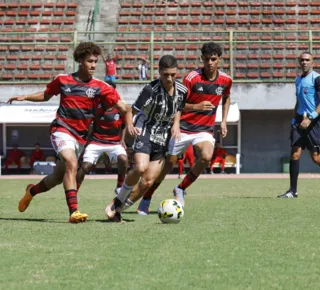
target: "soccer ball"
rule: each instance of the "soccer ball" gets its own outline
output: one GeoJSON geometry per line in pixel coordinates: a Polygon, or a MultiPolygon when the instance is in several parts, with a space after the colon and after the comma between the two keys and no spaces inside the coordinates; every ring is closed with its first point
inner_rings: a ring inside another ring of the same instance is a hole
{"type": "Polygon", "coordinates": [[[167,199],[162,202],[161,203],[158,209],[158,216],[162,223],[179,223],[183,217],[184,215],[184,211],[183,207],[180,202],[174,199],[167,199]]]}

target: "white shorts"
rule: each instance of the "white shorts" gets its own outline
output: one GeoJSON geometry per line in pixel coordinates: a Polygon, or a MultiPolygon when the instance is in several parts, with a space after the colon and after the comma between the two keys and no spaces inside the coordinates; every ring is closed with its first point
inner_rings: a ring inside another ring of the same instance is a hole
{"type": "Polygon", "coordinates": [[[207,141],[207,142],[211,142],[213,147],[214,147],[215,143],[215,140],[212,134],[205,132],[199,132],[201,133],[189,134],[185,133],[181,133],[181,137],[180,141],[178,141],[174,139],[169,141],[169,149],[168,154],[173,155],[179,155],[185,152],[188,146],[191,144],[194,146],[195,144],[207,141]]]}
{"type": "Polygon", "coordinates": [[[88,162],[92,164],[96,164],[101,154],[106,153],[108,156],[110,160],[111,164],[116,164],[119,155],[124,155],[128,156],[123,146],[119,144],[120,145],[105,145],[89,144],[85,149],[83,157],[83,162],[88,162]]]}
{"type": "Polygon", "coordinates": [[[75,152],[78,159],[84,149],[84,145],[78,142],[75,137],[66,133],[62,132],[52,132],[50,136],[51,143],[57,155],[63,150],[66,149],[73,149],[75,152]]]}

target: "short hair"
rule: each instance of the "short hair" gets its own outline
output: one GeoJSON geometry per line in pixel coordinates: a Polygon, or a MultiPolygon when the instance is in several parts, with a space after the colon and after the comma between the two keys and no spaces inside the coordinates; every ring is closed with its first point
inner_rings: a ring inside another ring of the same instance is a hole
{"type": "Polygon", "coordinates": [[[313,59],[313,57],[312,53],[308,51],[305,51],[301,53],[299,57],[299,60],[303,54],[309,54],[313,59]]]}
{"type": "Polygon", "coordinates": [[[109,80],[104,82],[108,84],[111,86],[115,89],[116,89],[116,84],[112,81],[109,80]]]}
{"type": "Polygon", "coordinates": [[[218,56],[219,58],[222,54],[222,49],[220,45],[216,43],[213,42],[209,42],[202,45],[201,51],[202,55],[208,54],[211,55],[213,54],[218,56]]]}
{"type": "Polygon", "coordinates": [[[178,66],[177,61],[177,60],[174,56],[170,55],[165,55],[161,57],[159,61],[159,69],[172,68],[176,68],[178,66]]]}
{"type": "Polygon", "coordinates": [[[41,143],[37,142],[35,143],[35,147],[36,145],[40,146],[40,144],[41,143]]]}
{"type": "Polygon", "coordinates": [[[74,52],[73,55],[75,61],[78,62],[79,62],[86,58],[86,56],[91,55],[97,55],[97,56],[101,55],[102,52],[100,47],[94,43],[92,42],[85,42],[81,43],[76,47],[74,52]]]}

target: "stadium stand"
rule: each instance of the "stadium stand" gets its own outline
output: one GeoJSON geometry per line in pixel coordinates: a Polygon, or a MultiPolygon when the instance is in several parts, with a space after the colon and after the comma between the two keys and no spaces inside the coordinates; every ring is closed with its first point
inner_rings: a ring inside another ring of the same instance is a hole
{"type": "Polygon", "coordinates": [[[0,59],[0,79],[13,81],[22,80],[49,80],[55,75],[65,70],[67,56],[71,52],[70,48],[73,42],[73,34],[78,4],[70,1],[65,0],[64,2],[25,2],[23,1],[0,3],[0,52],[6,52],[0,59]]]}

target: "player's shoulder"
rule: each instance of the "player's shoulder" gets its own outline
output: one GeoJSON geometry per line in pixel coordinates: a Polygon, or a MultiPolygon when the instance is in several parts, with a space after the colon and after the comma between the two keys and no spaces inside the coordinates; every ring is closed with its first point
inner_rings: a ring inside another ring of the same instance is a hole
{"type": "Polygon", "coordinates": [[[201,68],[197,68],[199,69],[196,69],[190,72],[185,76],[185,80],[189,81],[190,82],[194,79],[201,77],[202,73],[202,69],[201,68]]]}
{"type": "Polygon", "coordinates": [[[71,76],[71,74],[59,74],[55,76],[54,79],[55,80],[66,80],[70,78],[71,76]]]}
{"type": "Polygon", "coordinates": [[[230,76],[224,72],[219,70],[218,69],[219,77],[219,78],[223,79],[227,81],[232,81],[231,76],[230,76]]]}
{"type": "Polygon", "coordinates": [[[175,81],[176,88],[177,90],[183,93],[187,93],[188,91],[188,89],[183,83],[178,80],[175,81]]]}
{"type": "Polygon", "coordinates": [[[101,80],[94,77],[92,77],[92,81],[99,86],[104,88],[108,88],[113,89],[113,88],[114,87],[109,84],[101,80]]]}

